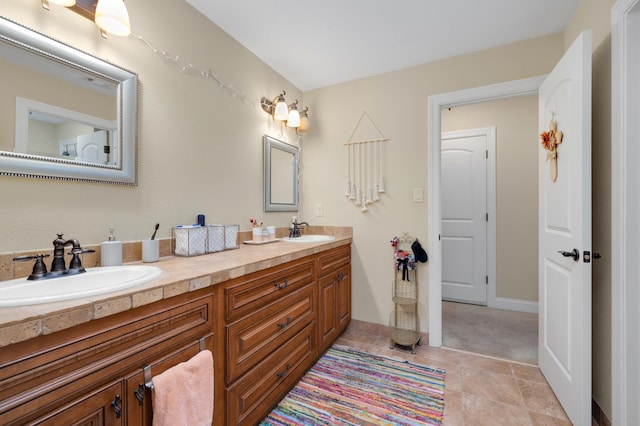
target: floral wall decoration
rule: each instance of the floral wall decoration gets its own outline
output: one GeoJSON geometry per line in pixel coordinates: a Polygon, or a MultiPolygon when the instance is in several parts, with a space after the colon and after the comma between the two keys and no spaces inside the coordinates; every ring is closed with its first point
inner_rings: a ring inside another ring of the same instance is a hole
{"type": "Polygon", "coordinates": [[[545,131],[540,134],[541,144],[544,149],[548,151],[547,154],[546,160],[550,162],[550,177],[552,182],[556,182],[558,175],[557,156],[558,158],[558,146],[562,143],[563,133],[557,130],[557,125],[554,119],[552,119],[549,124],[549,130],[545,131]]]}

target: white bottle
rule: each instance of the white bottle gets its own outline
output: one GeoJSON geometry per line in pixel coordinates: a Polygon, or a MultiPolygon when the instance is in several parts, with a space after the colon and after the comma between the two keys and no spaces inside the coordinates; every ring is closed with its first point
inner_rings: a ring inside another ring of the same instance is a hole
{"type": "Polygon", "coordinates": [[[114,232],[114,228],[110,226],[109,231],[108,241],[101,242],[101,266],[118,266],[122,265],[122,242],[115,240],[114,232]]]}

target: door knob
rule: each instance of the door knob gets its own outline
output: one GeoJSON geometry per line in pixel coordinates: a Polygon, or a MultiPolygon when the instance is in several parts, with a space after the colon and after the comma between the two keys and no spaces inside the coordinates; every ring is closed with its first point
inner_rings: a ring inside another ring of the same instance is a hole
{"type": "Polygon", "coordinates": [[[579,252],[578,250],[574,248],[573,251],[569,252],[565,251],[558,251],[562,256],[567,257],[572,257],[574,261],[578,261],[579,259],[579,252]]]}

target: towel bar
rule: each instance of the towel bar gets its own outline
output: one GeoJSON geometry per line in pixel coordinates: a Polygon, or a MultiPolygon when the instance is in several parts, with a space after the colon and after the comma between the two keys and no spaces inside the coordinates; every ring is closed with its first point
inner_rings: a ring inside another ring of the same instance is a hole
{"type": "MultiPolygon", "coordinates": [[[[143,367],[144,381],[144,386],[148,389],[153,389],[153,384],[151,370],[151,365],[147,365],[143,367]]],[[[204,336],[198,340],[199,346],[199,351],[202,351],[206,349],[205,340],[204,336]]]]}

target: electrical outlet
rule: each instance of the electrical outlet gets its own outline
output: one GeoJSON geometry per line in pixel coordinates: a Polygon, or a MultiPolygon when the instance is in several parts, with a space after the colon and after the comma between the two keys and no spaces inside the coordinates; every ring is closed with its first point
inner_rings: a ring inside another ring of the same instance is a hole
{"type": "Polygon", "coordinates": [[[316,204],[316,217],[320,217],[324,216],[324,209],[323,204],[316,204]]]}
{"type": "Polygon", "coordinates": [[[421,188],[413,188],[413,202],[420,203],[424,201],[423,198],[423,189],[421,188]]]}

